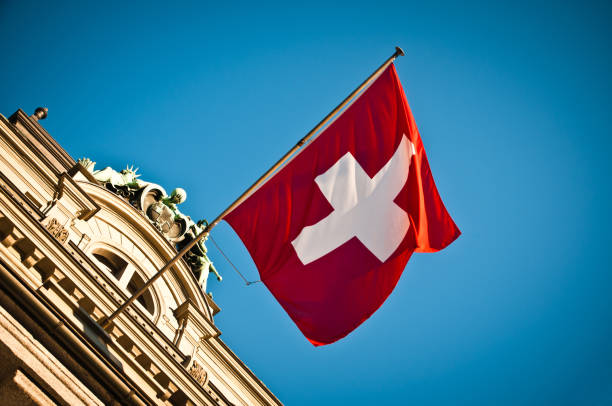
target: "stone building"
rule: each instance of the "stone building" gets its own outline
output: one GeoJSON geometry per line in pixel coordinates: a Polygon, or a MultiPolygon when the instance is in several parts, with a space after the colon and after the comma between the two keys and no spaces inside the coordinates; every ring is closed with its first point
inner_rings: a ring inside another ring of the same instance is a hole
{"type": "Polygon", "coordinates": [[[106,329],[101,328],[101,320],[110,314],[152,275],[176,254],[176,248],[193,236],[199,226],[175,207],[182,200],[180,191],[168,196],[160,186],[137,179],[133,171],[94,170],[91,160],[75,162],[37,121],[46,116],[46,110],[39,109],[31,117],[19,110],[8,119],[0,114],[0,405],[112,405],[127,404],[150,405],[281,405],[279,401],[222,341],[213,318],[220,309],[205,291],[206,276],[214,269],[203,244],[197,246],[154,284],[106,329]]]}

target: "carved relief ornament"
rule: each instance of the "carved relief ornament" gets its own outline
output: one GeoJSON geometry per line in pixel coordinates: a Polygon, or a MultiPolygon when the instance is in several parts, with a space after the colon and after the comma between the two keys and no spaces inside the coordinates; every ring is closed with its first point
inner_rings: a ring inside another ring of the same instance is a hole
{"type": "Polygon", "coordinates": [[[64,244],[68,240],[69,234],[68,230],[64,228],[64,226],[60,224],[56,218],[51,218],[47,224],[46,228],[60,243],[64,244]]]}
{"type": "Polygon", "coordinates": [[[189,369],[189,373],[200,385],[205,386],[205,385],[207,381],[208,375],[204,368],[200,365],[194,360],[191,365],[189,369]]]}

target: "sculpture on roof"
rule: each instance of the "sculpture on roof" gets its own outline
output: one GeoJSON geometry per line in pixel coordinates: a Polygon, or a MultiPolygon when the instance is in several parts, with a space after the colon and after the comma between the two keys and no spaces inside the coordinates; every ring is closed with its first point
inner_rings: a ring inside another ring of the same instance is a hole
{"type": "Polygon", "coordinates": [[[181,188],[176,188],[171,192],[170,196],[163,197],[160,201],[164,204],[175,214],[175,218],[179,218],[183,216],[180,212],[176,206],[181,203],[185,201],[187,197],[186,191],[181,188]]]}
{"type": "Polygon", "coordinates": [[[148,184],[139,180],[140,174],[137,174],[138,168],[134,169],[134,166],[127,167],[119,172],[116,171],[110,167],[106,167],[100,170],[94,170],[96,162],[91,161],[89,158],[83,158],[78,160],[79,163],[92,173],[93,177],[100,182],[104,184],[109,184],[115,187],[126,187],[134,189],[140,189],[148,184]]]}
{"type": "MultiPolygon", "coordinates": [[[[222,281],[222,277],[218,272],[207,256],[207,249],[204,242],[208,237],[204,237],[186,253],[184,257],[197,277],[200,284],[204,283],[209,273],[214,273],[218,281],[222,281]]],[[[177,243],[177,248],[181,249],[198,235],[203,232],[207,224],[208,224],[206,220],[200,220],[196,223],[193,222],[190,217],[187,217],[188,224],[188,230],[183,236],[182,240],[177,243]]]]}
{"type": "MultiPolygon", "coordinates": [[[[96,163],[87,158],[77,160],[81,165],[87,169],[100,184],[112,192],[126,199],[133,207],[142,212],[155,228],[179,250],[203,231],[207,220],[201,220],[196,223],[190,217],[183,214],[177,206],[186,200],[187,194],[183,188],[176,188],[168,195],[164,188],[156,184],[140,180],[136,169],[132,166],[118,172],[110,167],[99,170],[94,170],[96,163]]],[[[203,239],[198,242],[184,257],[197,279],[200,286],[205,292],[208,273],[214,273],[219,281],[223,280],[221,276],[213,265],[207,255],[207,249],[203,239]]]]}

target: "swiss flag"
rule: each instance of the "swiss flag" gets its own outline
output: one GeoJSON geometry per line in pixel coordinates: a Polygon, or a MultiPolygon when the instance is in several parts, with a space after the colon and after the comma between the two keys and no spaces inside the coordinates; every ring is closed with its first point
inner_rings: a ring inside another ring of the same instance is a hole
{"type": "Polygon", "coordinates": [[[391,64],[334,122],[270,179],[225,217],[244,243],[258,268],[261,279],[310,342],[315,345],[329,344],[347,335],[376,311],[390,294],[413,252],[434,252],[444,248],[459,236],[460,232],[442,203],[433,179],[423,145],[393,64],[391,64]]]}

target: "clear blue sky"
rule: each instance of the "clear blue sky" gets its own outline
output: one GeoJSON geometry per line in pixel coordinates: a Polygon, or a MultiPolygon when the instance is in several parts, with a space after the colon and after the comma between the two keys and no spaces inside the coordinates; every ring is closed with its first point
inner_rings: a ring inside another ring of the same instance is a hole
{"type": "MultiPolygon", "coordinates": [[[[420,130],[441,196],[464,235],[442,253],[413,255],[394,293],[378,312],[345,340],[317,349],[307,342],[262,284],[246,287],[214,248],[208,246],[213,260],[226,279],[221,283],[209,280],[215,299],[224,310],[216,317],[225,341],[286,405],[612,405],[612,294],[610,187],[612,60],[611,5],[607,2],[456,2],[349,2],[338,4],[308,2],[305,6],[164,2],[26,2],[0,1],[0,34],[3,59],[0,65],[0,112],[7,117],[20,107],[30,114],[38,105],[49,107],[49,117],[42,124],[76,158],[88,155],[101,166],[139,165],[144,178],[170,189],[180,186],[189,192],[183,211],[195,218],[212,219],[400,45],[408,54],[395,63],[420,130]]],[[[235,234],[224,222],[212,234],[244,273],[257,280],[256,268],[235,234]]]]}

